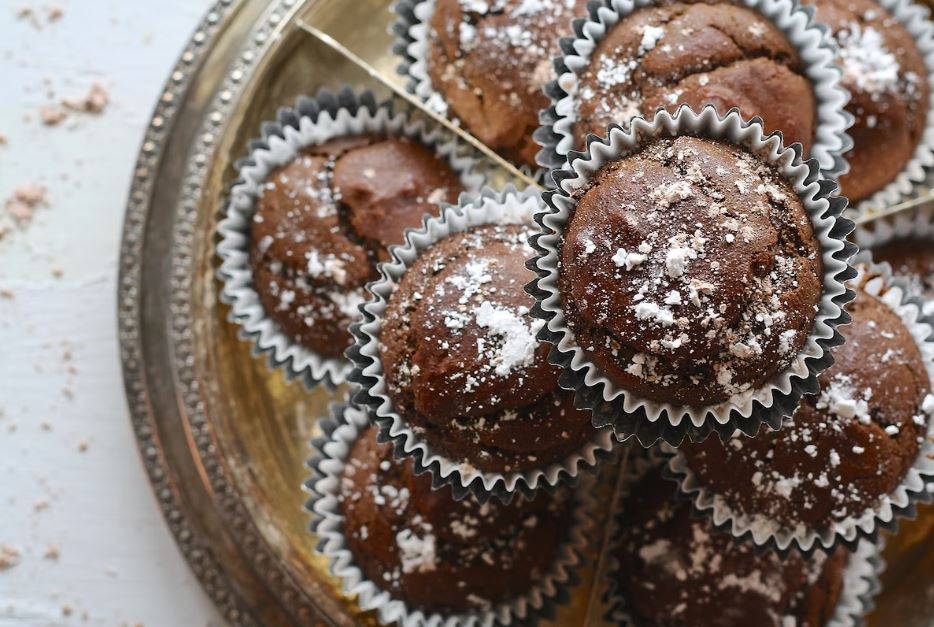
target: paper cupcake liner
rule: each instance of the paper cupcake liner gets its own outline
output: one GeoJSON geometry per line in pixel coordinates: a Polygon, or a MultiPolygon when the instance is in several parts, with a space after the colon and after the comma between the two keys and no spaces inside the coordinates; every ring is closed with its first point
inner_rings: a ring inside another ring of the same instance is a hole
{"type": "MultiPolygon", "coordinates": [[[[934,247],[934,205],[926,205],[914,209],[888,215],[882,215],[875,219],[858,225],[852,238],[861,250],[871,253],[874,249],[901,239],[929,239],[934,247]]],[[[934,315],[934,300],[925,298],[924,311],[925,315],[934,315]]]]}
{"type": "Polygon", "coordinates": [[[764,136],[759,121],[744,122],[735,110],[721,118],[712,106],[705,107],[699,114],[683,106],[673,115],[661,110],[650,122],[637,117],[628,130],[613,124],[606,138],[589,137],[587,153],[571,152],[568,169],[553,172],[558,188],[543,195],[549,206],[535,217],[543,232],[531,240],[539,255],[532,263],[539,276],[527,288],[539,301],[532,314],[547,321],[538,336],[554,345],[549,358],[564,369],[560,386],[577,391],[576,405],[593,410],[595,427],[612,425],[620,439],[635,435],[645,447],[661,439],[676,446],[686,436],[699,441],[715,430],[724,439],[738,429],[752,436],[764,422],[778,429],[782,419],[794,411],[802,394],[818,390],[817,375],[833,363],[830,349],[844,341],[837,327],[850,321],[843,305],[853,299],[856,294],[843,283],[856,275],[847,262],[857,248],[845,238],[855,227],[851,221],[841,216],[847,201],[833,194],[837,184],[825,178],[814,159],[802,162],[799,144],[783,149],[779,134],[764,136]],[[744,147],[774,166],[787,179],[801,199],[821,246],[823,267],[823,293],[811,333],[792,366],[758,389],[750,390],[721,403],[703,407],[684,407],[645,399],[611,382],[587,356],[566,324],[558,285],[561,239],[576,205],[571,195],[586,184],[602,165],[628,155],[658,138],[690,135],[725,141],[744,147]]]}
{"type": "Polygon", "coordinates": [[[923,58],[928,74],[927,78],[930,88],[927,118],[924,132],[914,153],[899,175],[889,184],[852,208],[853,215],[863,215],[874,209],[883,209],[914,197],[928,193],[934,168],[934,24],[930,19],[930,9],[922,3],[911,0],[877,0],[878,4],[892,15],[910,34],[923,58]]]}
{"type": "Polygon", "coordinates": [[[332,387],[344,383],[351,367],[348,361],[323,356],[295,342],[267,315],[256,291],[249,261],[250,226],[255,209],[254,204],[265,178],[276,168],[292,160],[303,148],[323,143],[336,137],[365,133],[378,133],[407,137],[434,149],[437,154],[448,161],[467,190],[478,190],[485,182],[485,177],[474,172],[475,159],[471,150],[451,133],[419,117],[411,116],[408,110],[396,111],[393,101],[378,102],[370,91],[357,92],[346,88],[335,94],[322,90],[315,98],[299,97],[296,108],[281,108],[275,121],[261,124],[262,138],[250,141],[250,155],[237,163],[239,179],[231,188],[230,197],[218,226],[217,254],[222,261],[217,275],[223,283],[220,299],[231,306],[229,319],[241,326],[240,338],[253,344],[254,355],[267,354],[271,368],[283,370],[288,379],[300,378],[309,389],[321,381],[332,387]]]}
{"type": "Polygon", "coordinates": [[[594,470],[600,461],[611,454],[613,444],[610,430],[597,430],[589,441],[565,459],[542,468],[506,473],[481,471],[468,463],[457,462],[433,451],[395,410],[387,392],[379,352],[379,337],[383,316],[394,288],[406,270],[425,249],[448,236],[485,224],[531,224],[532,215],[542,207],[541,200],[532,188],[520,193],[510,186],[500,193],[486,188],[476,196],[463,195],[458,206],[447,206],[439,218],[426,218],[423,229],[407,231],[405,245],[391,249],[393,260],[379,265],[380,279],[368,285],[369,299],[362,307],[363,320],[350,328],[357,342],[347,352],[354,365],[350,380],[361,385],[354,399],[358,404],[369,407],[380,428],[380,441],[393,441],[397,455],[413,457],[417,473],[430,472],[435,486],[451,485],[456,498],[461,499],[470,491],[482,502],[493,496],[507,502],[519,491],[529,496],[539,488],[553,490],[557,485],[575,480],[582,469],[594,470]]]}
{"type": "MultiPolygon", "coordinates": [[[[682,452],[669,449],[668,474],[679,482],[679,493],[693,502],[695,510],[711,520],[714,527],[737,538],[752,541],[758,546],[786,554],[792,549],[807,554],[819,550],[828,554],[842,544],[854,551],[862,538],[877,543],[880,529],[895,533],[899,518],[913,518],[916,514],[916,503],[930,502],[932,494],[925,487],[934,477],[934,412],[928,411],[928,430],[914,463],[894,492],[882,498],[877,506],[856,517],[835,523],[830,528],[821,530],[785,527],[763,515],[747,515],[734,509],[723,497],[705,486],[689,466],[682,452]]],[[[881,300],[898,314],[918,345],[930,378],[934,384],[934,318],[921,314],[922,301],[911,293],[906,281],[892,277],[890,267],[886,264],[861,266],[858,282],[867,293],[881,300]]],[[[868,255],[860,254],[855,261],[869,262],[868,255]]]]}
{"type": "MultiPolygon", "coordinates": [[[[391,49],[399,61],[396,71],[398,75],[406,77],[406,90],[420,99],[433,111],[447,117],[460,126],[461,122],[450,114],[448,105],[442,94],[433,87],[428,71],[427,58],[429,47],[429,25],[434,12],[436,0],[397,0],[392,9],[398,17],[388,30],[396,37],[391,49]]],[[[545,180],[547,172],[544,168],[534,168],[524,164],[516,164],[521,172],[541,182],[545,180]]]]}
{"type": "MultiPolygon", "coordinates": [[[[874,599],[881,589],[880,576],[885,567],[881,552],[885,540],[876,541],[861,540],[851,552],[849,561],[843,573],[843,588],[833,615],[825,627],[861,627],[864,623],[864,617],[874,608],[874,599]]],[[[621,564],[616,556],[616,546],[611,546],[609,550],[603,596],[604,603],[608,608],[606,620],[620,627],[647,627],[631,617],[626,608],[626,603],[619,586],[621,564]]],[[[631,466],[626,478],[623,490],[624,495],[628,492],[627,487],[635,484],[645,473],[663,463],[665,457],[656,449],[647,449],[645,455],[631,457],[631,466]]],[[[612,517],[613,537],[619,537],[618,530],[627,523],[621,499],[619,509],[612,517]]]]}
{"type": "Polygon", "coordinates": [[[490,610],[453,615],[427,613],[408,607],[403,600],[395,598],[368,579],[356,565],[343,535],[344,520],[339,510],[338,496],[343,469],[352,444],[369,423],[367,410],[350,405],[332,404],[332,418],[321,423],[325,435],[312,441],[314,452],[307,465],[314,473],[303,485],[312,495],[305,508],[314,517],[309,529],[319,537],[318,552],[328,558],[332,575],[340,580],[341,589],[346,596],[355,596],[360,607],[365,611],[375,610],[380,624],[407,627],[491,627],[495,625],[535,625],[540,619],[553,617],[555,607],[568,602],[570,590],[580,582],[579,570],[585,562],[594,524],[593,515],[595,505],[591,481],[583,481],[575,493],[576,506],[573,524],[551,570],[523,596],[497,605],[490,610]]]}
{"type": "MultiPolygon", "coordinates": [[[[799,0],[743,0],[742,4],[766,17],[781,30],[798,53],[805,68],[804,74],[813,84],[817,112],[814,137],[810,158],[815,158],[828,178],[835,178],[849,170],[843,155],[852,147],[852,140],[846,132],[853,122],[852,116],[844,111],[850,95],[841,85],[841,72],[835,64],[835,53],[823,27],[813,20],[814,7],[800,5],[799,0]]],[[[558,78],[544,88],[553,104],[541,114],[542,126],[533,136],[543,149],[538,155],[539,164],[551,170],[564,168],[569,153],[583,149],[575,140],[574,131],[579,73],[585,70],[593,52],[606,33],[627,16],[643,8],[656,5],[652,0],[601,0],[590,4],[589,19],[574,20],[574,37],[560,40],[563,55],[555,61],[558,78]]],[[[757,112],[744,112],[753,116],[757,112]]],[[[627,120],[617,120],[621,125],[627,120]]]]}

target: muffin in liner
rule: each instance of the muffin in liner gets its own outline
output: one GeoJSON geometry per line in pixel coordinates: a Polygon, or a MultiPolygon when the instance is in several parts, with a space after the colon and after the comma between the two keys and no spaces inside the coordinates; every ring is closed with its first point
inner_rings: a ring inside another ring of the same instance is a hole
{"type": "MultiPolygon", "coordinates": [[[[861,251],[872,253],[875,259],[874,250],[878,248],[900,240],[929,240],[934,249],[934,205],[925,204],[916,208],[886,215],[881,215],[873,219],[858,224],[852,238],[861,251]]],[[[924,298],[924,314],[929,315],[934,315],[934,299],[924,298]]],[[[921,286],[915,285],[919,290],[921,286]]],[[[894,269],[897,276],[898,271],[894,269]]]]}
{"type": "Polygon", "coordinates": [[[686,435],[695,440],[703,439],[715,429],[725,439],[737,428],[752,436],[762,422],[778,428],[783,418],[792,414],[802,394],[817,391],[817,375],[832,364],[831,348],[844,342],[837,327],[850,319],[843,306],[856,296],[844,283],[856,273],[847,263],[857,248],[845,239],[853,229],[853,223],[842,216],[847,201],[834,195],[836,184],[823,175],[815,159],[802,161],[798,144],[784,149],[779,134],[764,135],[759,121],[745,122],[735,110],[721,118],[711,105],[697,113],[683,106],[673,115],[660,110],[651,121],[636,117],[628,129],[613,124],[605,138],[589,137],[587,153],[572,152],[566,169],[553,171],[558,188],[543,195],[549,206],[535,217],[543,232],[531,241],[539,255],[530,263],[539,276],[527,287],[539,303],[531,312],[547,322],[538,335],[553,344],[550,360],[564,369],[560,385],[576,391],[576,404],[593,410],[595,427],[612,425],[619,439],[634,436],[646,447],[660,439],[677,446],[686,435]],[[703,407],[678,406],[643,398],[613,383],[589,358],[566,323],[559,283],[559,262],[564,234],[577,204],[572,195],[587,184],[604,164],[624,158],[655,140],[686,135],[722,141],[742,147],[773,166],[786,179],[802,201],[820,245],[823,265],[822,296],[810,335],[791,366],[762,387],[734,395],[729,401],[703,407]]]}
{"type": "MultiPolygon", "coordinates": [[[[881,539],[876,543],[861,539],[850,554],[849,561],[843,573],[843,588],[832,617],[826,627],[858,627],[864,625],[864,617],[874,608],[874,599],[881,589],[880,576],[885,568],[881,553],[884,543],[881,539]]],[[[618,585],[621,565],[616,555],[615,546],[611,545],[607,558],[607,567],[602,595],[605,604],[608,608],[606,620],[612,624],[627,627],[648,627],[633,619],[626,607],[626,602],[618,585]]],[[[643,454],[630,456],[630,465],[622,484],[623,496],[628,493],[628,488],[633,485],[644,475],[664,462],[664,456],[656,449],[647,449],[643,454]]],[[[621,497],[618,509],[612,518],[613,529],[618,530],[627,523],[624,508],[625,499],[621,497]]],[[[618,537],[618,531],[613,531],[613,537],[618,537]]]]}
{"type": "MultiPolygon", "coordinates": [[[[397,17],[389,29],[396,38],[392,46],[392,51],[399,61],[396,72],[407,79],[405,83],[407,91],[419,98],[432,110],[440,114],[450,117],[448,105],[443,95],[433,87],[428,70],[430,23],[434,13],[436,0],[397,0],[392,8],[397,17]]],[[[516,164],[520,171],[542,182],[547,173],[546,169],[530,167],[526,164],[516,164]]],[[[568,20],[567,33],[571,32],[570,20],[568,20]]],[[[460,124],[459,120],[453,118],[454,123],[460,124]]]]}
{"type": "Polygon", "coordinates": [[[344,537],[344,521],[339,509],[338,497],[344,466],[354,441],[369,424],[368,411],[353,405],[335,404],[331,406],[332,418],[320,422],[324,435],[311,442],[314,452],[307,464],[314,474],[303,485],[312,495],[306,504],[306,510],[314,517],[309,529],[319,537],[318,552],[329,560],[331,572],[340,581],[343,594],[356,597],[357,604],[366,611],[375,610],[380,624],[410,627],[491,627],[495,625],[533,625],[543,618],[551,617],[556,607],[568,600],[570,590],[580,581],[579,570],[585,562],[594,524],[592,513],[596,505],[592,493],[591,476],[581,482],[575,493],[574,522],[552,568],[523,596],[500,604],[486,611],[453,615],[428,613],[408,607],[403,600],[392,597],[373,582],[367,579],[356,565],[344,537]]]}
{"type": "Polygon", "coordinates": [[[896,178],[883,188],[851,208],[853,215],[863,215],[870,211],[883,209],[908,199],[926,194],[931,182],[931,174],[934,169],[934,23],[930,19],[930,9],[922,3],[911,0],[874,0],[900,22],[912,37],[922,57],[928,73],[927,80],[930,88],[928,109],[924,132],[911,158],[896,178]]]}
{"type": "Polygon", "coordinates": [[[432,450],[395,409],[388,395],[379,350],[383,315],[397,283],[410,265],[430,246],[450,235],[460,233],[481,225],[502,224],[531,224],[533,214],[542,209],[542,201],[533,189],[520,192],[509,186],[501,193],[485,188],[477,195],[462,195],[459,205],[446,207],[440,218],[426,218],[423,229],[407,231],[405,245],[391,248],[393,260],[379,265],[380,279],[368,285],[369,299],[362,307],[363,319],[350,328],[357,342],[346,353],[355,366],[349,380],[361,385],[354,398],[358,404],[368,407],[379,426],[381,441],[393,441],[397,455],[413,457],[417,473],[430,472],[435,487],[450,484],[458,500],[470,492],[483,502],[492,495],[507,502],[518,492],[528,495],[540,488],[553,489],[560,483],[574,480],[582,469],[594,470],[602,459],[612,454],[612,432],[607,429],[596,429],[592,438],[565,459],[540,468],[504,473],[483,471],[469,464],[452,460],[432,450]]]}
{"type": "MultiPolygon", "coordinates": [[[[834,178],[847,171],[847,164],[842,155],[852,147],[852,141],[846,132],[854,120],[843,109],[850,97],[840,83],[841,73],[835,64],[835,54],[822,26],[813,21],[813,7],[803,7],[795,0],[744,0],[741,4],[763,15],[779,29],[798,52],[805,69],[804,74],[813,85],[816,108],[815,135],[809,158],[815,158],[827,177],[834,178]]],[[[643,8],[653,6],[652,0],[601,0],[591,4],[589,19],[574,21],[573,36],[560,42],[563,55],[555,61],[558,78],[544,88],[553,105],[541,113],[542,126],[533,136],[543,148],[537,158],[541,165],[552,170],[563,168],[570,153],[585,148],[577,144],[574,133],[577,105],[579,74],[587,68],[591,56],[599,43],[614,26],[631,14],[643,8]]],[[[744,116],[756,116],[754,112],[743,112],[744,116]]]]}
{"type": "Polygon", "coordinates": [[[479,190],[485,182],[485,176],[474,171],[476,159],[472,150],[450,132],[407,110],[397,111],[393,101],[378,102],[369,91],[359,92],[346,88],[335,94],[322,90],[315,98],[301,97],[294,108],[281,108],[275,122],[266,122],[261,126],[262,138],[250,142],[250,156],[236,163],[240,179],[231,187],[229,200],[217,228],[219,239],[216,252],[222,261],[217,275],[224,284],[219,297],[231,307],[229,319],[241,326],[240,337],[252,344],[254,354],[267,354],[271,368],[282,369],[289,380],[299,377],[309,389],[322,381],[330,387],[345,382],[351,367],[348,361],[321,355],[295,342],[267,314],[256,291],[249,259],[250,232],[255,203],[265,179],[274,169],[291,161],[302,149],[339,137],[364,133],[375,133],[406,137],[431,148],[438,155],[448,161],[466,190],[479,190]]]}
{"type": "MultiPolygon", "coordinates": [[[[872,543],[878,542],[880,528],[895,533],[899,518],[913,518],[916,514],[916,503],[930,501],[932,496],[925,486],[934,479],[934,407],[928,408],[927,400],[921,410],[928,414],[927,434],[913,463],[894,492],[882,498],[876,506],[866,510],[860,517],[852,517],[822,530],[785,526],[762,515],[748,515],[736,510],[723,497],[707,487],[689,467],[683,452],[666,447],[670,458],[667,464],[667,475],[679,483],[679,494],[691,500],[696,511],[710,519],[714,527],[735,537],[786,554],[792,550],[808,554],[818,550],[829,554],[841,544],[854,551],[864,538],[872,543]]],[[[906,281],[892,277],[888,264],[861,266],[860,282],[864,291],[880,300],[898,314],[919,347],[930,379],[934,383],[934,319],[921,313],[922,301],[912,294],[906,281]]],[[[855,261],[868,262],[868,255],[861,253],[855,261]]]]}

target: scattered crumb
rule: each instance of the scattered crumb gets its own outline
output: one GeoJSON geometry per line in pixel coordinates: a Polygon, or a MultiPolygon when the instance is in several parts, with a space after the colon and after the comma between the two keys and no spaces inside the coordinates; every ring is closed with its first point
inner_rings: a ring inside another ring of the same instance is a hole
{"type": "Polygon", "coordinates": [[[84,440],[83,440],[79,442],[78,447],[78,451],[82,453],[86,452],[88,450],[89,446],[88,442],[84,440]]]}
{"type": "Polygon", "coordinates": [[[103,112],[109,103],[109,94],[105,88],[98,83],[93,83],[85,96],[78,98],[73,97],[64,99],[62,105],[71,110],[96,114],[103,112]]]}
{"type": "Polygon", "coordinates": [[[60,550],[58,546],[50,544],[46,549],[43,555],[43,558],[52,561],[57,561],[60,556],[60,550]]]}
{"type": "Polygon", "coordinates": [[[49,501],[44,499],[35,502],[33,506],[34,512],[41,512],[47,510],[50,506],[49,501]]]}
{"type": "Polygon", "coordinates": [[[37,210],[42,206],[47,206],[46,190],[43,186],[36,184],[24,184],[15,188],[12,196],[6,200],[3,206],[5,212],[0,215],[0,239],[10,231],[10,222],[21,230],[28,226],[37,210]]]}
{"type": "Polygon", "coordinates": [[[70,605],[66,604],[64,604],[61,609],[62,615],[62,616],[66,617],[71,616],[74,610],[73,609],[70,605]]]}
{"type": "Polygon", "coordinates": [[[53,5],[48,8],[47,21],[48,23],[52,23],[56,22],[63,17],[64,13],[63,8],[59,5],[53,5]]]}
{"type": "Polygon", "coordinates": [[[6,145],[8,141],[6,135],[2,133],[0,133],[0,146],[6,145]]]}
{"type": "Polygon", "coordinates": [[[46,105],[39,108],[38,113],[40,121],[44,126],[57,126],[66,119],[67,115],[64,109],[58,105],[46,105]]]}
{"type": "Polygon", "coordinates": [[[41,430],[48,432],[52,430],[52,426],[49,422],[45,421],[41,421],[40,426],[41,430]]]}
{"type": "Polygon", "coordinates": [[[21,555],[20,551],[7,545],[0,545],[0,571],[11,569],[17,566],[20,562],[21,555]]]}
{"type": "Polygon", "coordinates": [[[5,289],[0,289],[0,299],[9,300],[15,300],[15,294],[12,290],[4,288],[5,289]]]}
{"type": "Polygon", "coordinates": [[[61,278],[64,274],[64,270],[61,266],[55,265],[50,268],[51,275],[55,278],[61,278]]]}

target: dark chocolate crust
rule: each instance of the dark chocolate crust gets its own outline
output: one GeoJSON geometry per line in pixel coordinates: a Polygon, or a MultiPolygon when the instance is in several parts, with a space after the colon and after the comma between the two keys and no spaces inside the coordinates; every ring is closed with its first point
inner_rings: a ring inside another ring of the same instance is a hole
{"type": "Polygon", "coordinates": [[[807,153],[814,138],[817,113],[812,84],[802,73],[802,64],[795,49],[780,30],[768,19],[752,9],[734,3],[666,2],[661,5],[642,8],[627,16],[614,26],[598,44],[579,82],[577,121],[575,125],[576,147],[582,148],[587,134],[603,136],[610,123],[626,124],[632,116],[641,115],[648,118],[661,108],[674,113],[681,104],[699,110],[710,103],[723,115],[736,106],[745,119],[761,116],[766,132],[782,131],[785,145],[800,141],[807,153]]]}
{"type": "Polygon", "coordinates": [[[532,501],[519,496],[509,506],[493,500],[482,505],[472,496],[456,502],[449,487],[433,490],[429,474],[415,476],[411,459],[395,461],[391,445],[377,443],[375,427],[370,427],[357,438],[350,452],[341,485],[340,510],[345,519],[344,532],[355,562],[367,578],[415,611],[451,613],[482,610],[524,595],[552,569],[573,517],[574,500],[564,488],[553,495],[541,492],[532,501]]]}
{"type": "Polygon", "coordinates": [[[562,245],[560,279],[567,322],[579,345],[610,380],[648,399],[693,406],[713,404],[762,385],[791,364],[811,332],[822,290],[820,247],[802,203],[790,186],[769,166],[735,146],[692,137],[659,140],[635,154],[604,166],[580,193],[562,245]]]}
{"type": "Polygon", "coordinates": [[[458,0],[437,0],[431,22],[428,70],[433,88],[442,95],[451,115],[462,121],[475,136],[510,160],[535,168],[538,147],[531,135],[539,125],[539,112],[549,105],[542,88],[555,77],[551,61],[559,55],[558,38],[571,35],[571,19],[586,16],[587,0],[479,0],[469,3],[458,0]]]}
{"type": "Polygon", "coordinates": [[[752,438],[735,438],[725,443],[715,438],[683,448],[688,465],[700,481],[720,496],[738,513],[794,528],[800,526],[820,530],[879,506],[879,500],[895,490],[916,458],[929,419],[922,407],[932,389],[921,353],[911,335],[896,313],[881,301],[860,290],[850,308],[852,323],[847,330],[847,342],[835,351],[836,363],[820,376],[821,394],[807,397],[794,415],[779,431],[765,431],[752,438]]]}
{"type": "Polygon", "coordinates": [[[845,156],[850,166],[849,173],[840,178],[841,193],[854,203],[865,199],[895,179],[909,161],[922,138],[928,115],[929,95],[928,73],[921,54],[908,30],[873,0],[805,0],[816,7],[816,19],[830,28],[838,48],[838,62],[843,70],[843,86],[852,94],[846,110],[855,117],[854,125],[848,131],[855,145],[845,156]]]}
{"type": "Polygon", "coordinates": [[[529,315],[535,300],[523,289],[533,276],[524,263],[533,253],[528,244],[530,226],[484,226],[443,239],[427,250],[409,267],[390,298],[380,334],[380,355],[392,407],[427,441],[432,450],[485,471],[508,472],[543,466],[567,456],[593,435],[589,413],[574,409],[571,395],[557,389],[558,369],[547,362],[548,346],[535,338],[542,323],[529,315]]]}
{"type": "Polygon", "coordinates": [[[271,173],[258,198],[250,232],[250,261],[254,276],[254,285],[265,311],[291,339],[315,352],[328,357],[338,358],[352,341],[347,327],[357,316],[357,306],[364,301],[363,286],[376,277],[376,263],[388,257],[387,246],[402,243],[404,229],[420,226],[424,213],[439,214],[439,202],[455,202],[463,186],[449,165],[427,148],[403,138],[360,136],[340,138],[305,149],[299,157],[271,173]]]}
{"type": "Polygon", "coordinates": [[[752,544],[739,541],[726,534],[712,532],[706,521],[693,518],[690,504],[674,498],[672,483],[662,479],[659,471],[653,470],[636,484],[623,506],[622,526],[617,553],[620,563],[617,575],[624,608],[638,625],[661,627],[733,627],[740,626],[783,627],[785,618],[794,618],[798,627],[823,627],[832,616],[843,587],[843,570],[848,560],[843,551],[828,559],[821,553],[807,559],[793,553],[783,560],[773,552],[758,553],[752,544]]]}

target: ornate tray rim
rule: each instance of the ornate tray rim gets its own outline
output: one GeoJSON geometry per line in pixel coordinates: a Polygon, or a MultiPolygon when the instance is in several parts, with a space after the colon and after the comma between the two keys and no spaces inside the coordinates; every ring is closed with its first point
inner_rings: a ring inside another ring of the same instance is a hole
{"type": "Polygon", "coordinates": [[[191,342],[184,309],[188,308],[186,266],[191,260],[183,253],[176,256],[178,244],[191,237],[189,216],[193,216],[205,181],[203,175],[228,108],[237,100],[272,44],[298,11],[308,7],[316,0],[218,0],[205,13],[171,71],[159,97],[143,137],[128,196],[121,241],[117,294],[118,334],[126,398],[134,432],[148,478],[168,526],[182,554],[213,603],[230,624],[249,626],[263,624],[322,624],[332,622],[318,606],[325,599],[320,591],[310,594],[298,587],[282,564],[278,563],[248,517],[239,521],[243,505],[229,492],[231,478],[215,451],[190,363],[185,363],[185,345],[191,342]],[[145,315],[144,262],[143,250],[161,211],[170,222],[169,261],[154,263],[164,271],[160,280],[171,286],[170,321],[147,326],[145,315]],[[225,48],[235,53],[220,59],[225,65],[209,93],[199,93],[210,56],[223,40],[225,48]],[[184,164],[174,197],[158,187],[170,155],[184,164]],[[179,416],[160,416],[153,405],[160,394],[172,394],[179,416]],[[223,525],[229,537],[218,538],[206,533],[203,519],[213,517],[222,522],[232,517],[234,525],[223,525]],[[165,351],[173,360],[167,372],[152,369],[151,355],[165,351]],[[185,120],[197,133],[180,139],[182,120],[198,117],[197,121],[185,120]],[[181,149],[168,156],[171,142],[181,142],[181,149]],[[184,108],[194,100],[204,101],[199,114],[198,107],[184,108]],[[194,508],[193,499],[207,498],[194,508]]]}

